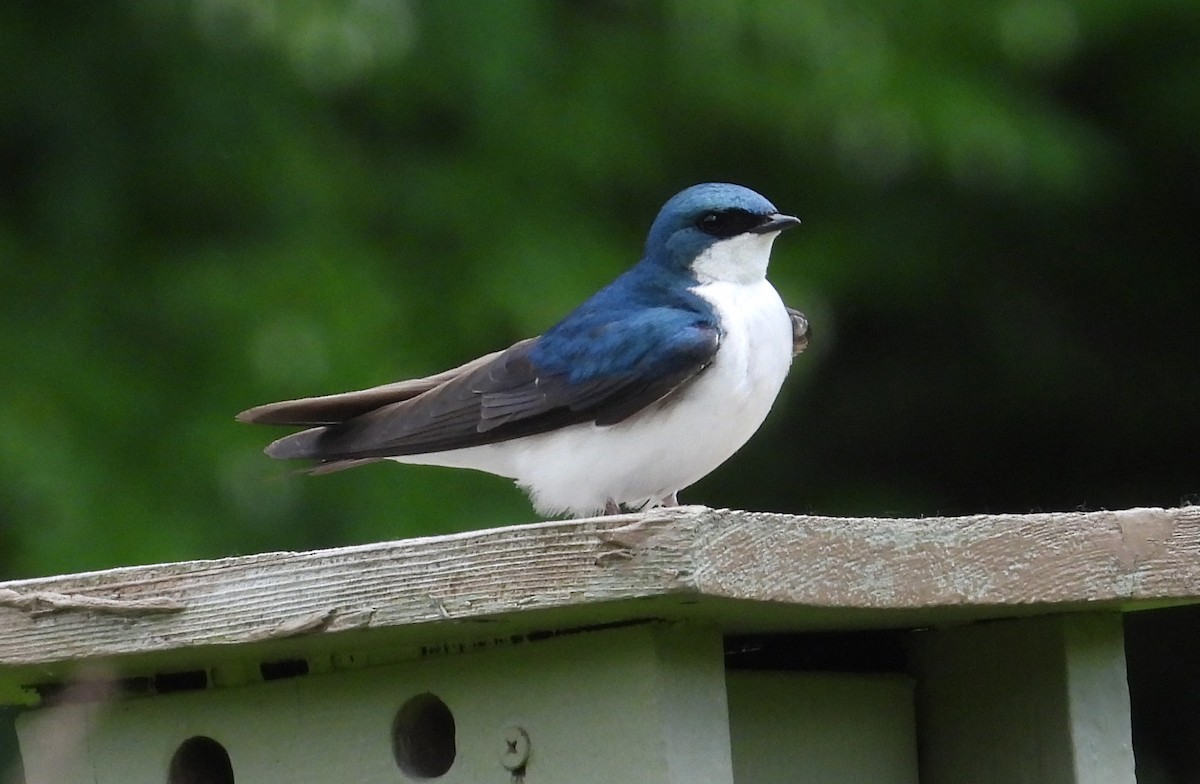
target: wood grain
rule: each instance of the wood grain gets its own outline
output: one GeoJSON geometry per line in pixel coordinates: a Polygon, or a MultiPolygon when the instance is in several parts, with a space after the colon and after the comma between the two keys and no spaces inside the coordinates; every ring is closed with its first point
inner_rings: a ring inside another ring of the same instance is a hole
{"type": "Polygon", "coordinates": [[[1200,507],[1092,512],[906,519],[799,516],[682,507],[643,514],[529,525],[312,552],[280,552],[216,560],[173,563],[0,583],[0,694],[33,671],[54,673],[58,663],[247,645],[267,641],[326,638],[419,626],[427,639],[471,621],[504,621],[503,630],[544,628],[553,611],[570,610],[577,622],[598,623],[646,616],[706,618],[721,623],[740,607],[794,626],[794,612],[824,608],[809,625],[889,625],[909,623],[914,608],[934,609],[922,622],[997,617],[1069,608],[1128,609],[1164,603],[1200,601],[1200,507]]]}

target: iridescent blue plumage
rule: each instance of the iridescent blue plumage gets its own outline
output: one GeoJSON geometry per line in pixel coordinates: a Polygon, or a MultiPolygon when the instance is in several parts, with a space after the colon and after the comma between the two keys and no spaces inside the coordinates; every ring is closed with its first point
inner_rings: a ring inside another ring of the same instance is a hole
{"type": "Polygon", "coordinates": [[[666,202],[650,228],[642,260],[544,333],[530,354],[534,364],[551,372],[567,372],[574,383],[606,374],[639,373],[649,378],[677,372],[681,365],[707,359],[703,353],[716,350],[712,338],[721,334],[712,304],[691,290],[698,282],[690,263],[722,237],[703,232],[696,224],[701,215],[714,211],[714,204],[724,211],[740,210],[748,216],[764,218],[778,213],[773,204],[752,190],[732,184],[707,183],[685,189],[666,202]]]}
{"type": "Polygon", "coordinates": [[[690,187],[676,194],[664,204],[649,230],[641,263],[686,270],[693,260],[720,238],[701,231],[694,226],[696,219],[704,213],[715,210],[726,211],[738,210],[753,216],[767,216],[779,213],[774,205],[758,193],[742,186],[725,183],[705,183],[690,187]]]}

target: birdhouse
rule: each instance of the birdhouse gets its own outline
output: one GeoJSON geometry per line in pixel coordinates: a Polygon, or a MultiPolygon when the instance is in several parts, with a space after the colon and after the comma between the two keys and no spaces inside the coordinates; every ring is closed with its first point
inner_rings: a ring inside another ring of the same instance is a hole
{"type": "Polygon", "coordinates": [[[1143,782],[1194,781],[1200,762],[1194,741],[1200,694],[1200,584],[1200,508],[914,519],[838,519],[679,507],[634,515],[538,524],[305,553],[278,553],[137,567],[0,584],[0,704],[28,706],[16,720],[26,784],[172,784],[584,782],[731,784],[790,782],[1134,784],[1136,763],[1143,782]]]}

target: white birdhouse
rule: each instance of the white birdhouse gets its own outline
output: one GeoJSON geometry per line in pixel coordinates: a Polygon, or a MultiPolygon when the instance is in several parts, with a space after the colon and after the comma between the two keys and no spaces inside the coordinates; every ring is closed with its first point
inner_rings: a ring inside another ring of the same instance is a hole
{"type": "MultiPolygon", "coordinates": [[[[1192,694],[1200,694],[1198,615],[1171,608],[1200,602],[1200,508],[926,519],[835,519],[681,507],[644,514],[547,523],[306,553],[281,553],[129,568],[0,584],[0,704],[29,706],[16,720],[26,784],[174,784],[584,782],[655,784],[782,784],[786,782],[1133,784],[1140,700],[1185,728],[1192,694]]],[[[1143,781],[1181,781],[1200,755],[1149,725],[1136,750],[1143,781]]]]}

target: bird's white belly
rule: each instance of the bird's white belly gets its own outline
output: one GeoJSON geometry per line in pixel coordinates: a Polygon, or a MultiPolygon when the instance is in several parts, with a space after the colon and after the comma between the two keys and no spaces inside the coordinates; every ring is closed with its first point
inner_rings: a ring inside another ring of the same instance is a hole
{"type": "Polygon", "coordinates": [[[400,462],[472,468],[512,478],[529,493],[539,513],[583,516],[602,512],[609,499],[632,506],[653,505],[702,478],[724,462],[752,436],[768,414],[791,364],[792,324],[776,291],[765,279],[751,284],[714,281],[699,284],[694,290],[714,305],[724,332],[715,360],[681,392],[615,425],[601,427],[589,423],[491,445],[397,458],[400,462]]]}

